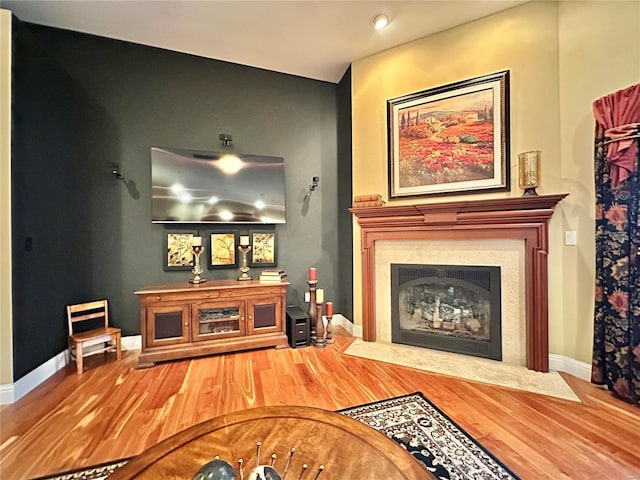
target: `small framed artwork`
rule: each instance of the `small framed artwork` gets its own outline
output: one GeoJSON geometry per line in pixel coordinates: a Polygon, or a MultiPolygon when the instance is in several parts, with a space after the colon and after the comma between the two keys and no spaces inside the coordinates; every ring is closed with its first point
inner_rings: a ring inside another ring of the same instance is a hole
{"type": "Polygon", "coordinates": [[[238,243],[238,232],[234,231],[209,231],[207,235],[209,246],[209,251],[207,256],[209,269],[237,268],[238,264],[238,253],[237,249],[238,243]]]}
{"type": "Polygon", "coordinates": [[[250,239],[252,248],[250,252],[250,267],[260,267],[277,266],[277,260],[276,231],[250,231],[250,239]]]}
{"type": "Polygon", "coordinates": [[[164,271],[181,270],[191,270],[194,265],[194,256],[192,248],[192,242],[194,237],[198,236],[198,231],[164,231],[164,271]]]}
{"type": "Polygon", "coordinates": [[[389,198],[399,198],[416,196],[473,193],[492,191],[508,191],[510,187],[509,132],[509,70],[433,88],[387,101],[389,173],[389,198]]]}

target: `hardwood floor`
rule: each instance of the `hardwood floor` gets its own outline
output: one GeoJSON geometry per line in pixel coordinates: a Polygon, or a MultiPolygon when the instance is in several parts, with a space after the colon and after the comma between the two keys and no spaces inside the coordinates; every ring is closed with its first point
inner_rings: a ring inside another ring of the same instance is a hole
{"type": "Polygon", "coordinates": [[[265,405],[306,405],[335,410],[420,390],[433,402],[523,479],[587,479],[640,480],[640,408],[615,399],[609,392],[568,375],[563,375],[581,399],[581,403],[483,384],[349,356],[341,353],[353,339],[344,331],[336,329],[336,343],[325,349],[268,349],[160,364],[150,369],[137,369],[137,351],[125,351],[121,362],[90,358],[85,373],[79,377],[72,366],[60,371],[13,405],[4,406],[0,411],[0,479],[5,480],[32,478],[136,455],[167,437],[195,424],[228,412],[265,405]]]}

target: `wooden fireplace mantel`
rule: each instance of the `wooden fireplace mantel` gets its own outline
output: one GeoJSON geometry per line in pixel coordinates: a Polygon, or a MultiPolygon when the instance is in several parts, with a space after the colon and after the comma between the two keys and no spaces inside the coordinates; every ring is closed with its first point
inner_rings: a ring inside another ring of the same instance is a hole
{"type": "Polygon", "coordinates": [[[448,202],[429,204],[365,207],[355,207],[348,210],[356,217],[361,230],[363,330],[363,340],[376,341],[375,291],[375,242],[379,240],[433,240],[514,239],[523,240],[525,247],[527,368],[543,372],[548,372],[548,275],[547,266],[548,244],[548,222],[554,211],[555,205],[569,194],[562,194],[448,202]]]}

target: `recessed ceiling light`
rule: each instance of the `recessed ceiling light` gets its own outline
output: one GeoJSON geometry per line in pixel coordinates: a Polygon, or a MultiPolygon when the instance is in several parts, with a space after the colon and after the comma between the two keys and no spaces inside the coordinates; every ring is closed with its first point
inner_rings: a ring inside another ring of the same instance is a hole
{"type": "Polygon", "coordinates": [[[388,24],[389,22],[389,17],[387,14],[383,13],[378,13],[373,19],[373,24],[375,29],[377,30],[381,30],[385,28],[388,24]]]}

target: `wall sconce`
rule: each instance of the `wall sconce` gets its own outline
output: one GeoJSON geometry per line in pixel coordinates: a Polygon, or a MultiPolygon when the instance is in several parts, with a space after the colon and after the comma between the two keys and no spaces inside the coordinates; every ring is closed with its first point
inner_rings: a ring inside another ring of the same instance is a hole
{"type": "Polygon", "coordinates": [[[113,162],[109,162],[109,166],[111,170],[111,174],[117,179],[123,179],[123,175],[120,170],[119,165],[118,163],[113,162]]]}
{"type": "Polygon", "coordinates": [[[219,139],[222,143],[224,147],[230,147],[231,145],[232,139],[232,135],[224,133],[220,133],[219,135],[219,139]]]}
{"type": "Polygon", "coordinates": [[[318,186],[319,182],[319,178],[318,176],[314,176],[313,178],[312,176],[312,183],[309,187],[311,193],[312,192],[316,190],[318,186]]]}
{"type": "Polygon", "coordinates": [[[529,151],[518,154],[519,164],[519,185],[524,191],[522,196],[531,196],[538,195],[534,188],[540,187],[540,161],[541,151],[529,151]]]}

